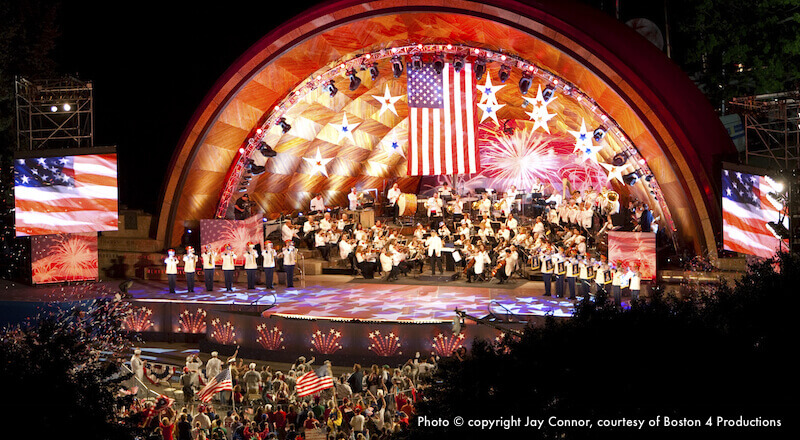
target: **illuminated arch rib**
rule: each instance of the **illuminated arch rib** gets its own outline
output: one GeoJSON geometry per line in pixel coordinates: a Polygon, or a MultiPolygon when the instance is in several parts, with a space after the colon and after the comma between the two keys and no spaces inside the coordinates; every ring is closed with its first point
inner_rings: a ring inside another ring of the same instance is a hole
{"type": "MultiPolygon", "coordinates": [[[[233,65],[204,100],[184,133],[173,160],[159,220],[159,238],[168,243],[179,238],[183,220],[214,217],[227,178],[234,173],[238,150],[254,134],[288,93],[316,74],[336,67],[333,63],[372,50],[405,44],[450,42],[488,48],[501,48],[556,73],[587,94],[613,119],[646,161],[660,186],[681,238],[696,249],[715,251],[715,237],[719,228],[711,158],[731,152],[732,146],[708,103],[685,76],[660,53],[622,25],[592,10],[576,13],[575,6],[544,5],[538,9],[515,2],[497,1],[489,5],[463,1],[448,2],[448,7],[400,5],[396,2],[369,2],[334,1],[293,20],[262,39],[233,65]]],[[[308,188],[328,190],[323,176],[270,177],[269,185],[282,185],[293,200],[308,198],[308,188]]],[[[358,181],[359,176],[338,177],[337,185],[349,185],[358,181]]],[[[265,204],[277,203],[280,195],[258,201],[265,204]]],[[[404,175],[397,168],[388,174],[404,175]]]]}

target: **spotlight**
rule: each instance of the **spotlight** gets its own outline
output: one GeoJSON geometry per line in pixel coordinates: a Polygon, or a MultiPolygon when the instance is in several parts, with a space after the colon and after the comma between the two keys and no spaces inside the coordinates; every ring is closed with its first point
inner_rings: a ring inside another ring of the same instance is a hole
{"type": "Polygon", "coordinates": [[[605,135],[606,133],[607,128],[605,126],[601,125],[595,129],[593,133],[593,137],[594,141],[599,143],[605,135]]]}
{"type": "Polygon", "coordinates": [[[650,182],[652,181],[653,177],[653,175],[651,174],[649,174],[645,176],[645,181],[650,182]]]}
{"type": "Polygon", "coordinates": [[[277,152],[272,149],[266,142],[262,141],[260,141],[258,145],[258,148],[261,154],[266,157],[273,157],[277,155],[277,152]]]}
{"type": "Polygon", "coordinates": [[[464,61],[463,57],[459,56],[458,56],[454,58],[453,67],[455,72],[458,73],[462,70],[464,65],[464,61]]]}
{"type": "Polygon", "coordinates": [[[417,54],[411,56],[412,64],[412,69],[415,70],[421,70],[423,66],[422,63],[421,55],[417,54]]]}
{"type": "Polygon", "coordinates": [[[279,124],[282,129],[282,131],[284,134],[290,131],[291,130],[291,126],[286,120],[283,116],[279,120],[279,124]]]}
{"type": "Polygon", "coordinates": [[[639,177],[639,172],[635,171],[630,173],[623,176],[623,182],[628,185],[631,186],[635,185],[638,181],[640,176],[639,177]]]}
{"type": "Polygon", "coordinates": [[[547,86],[546,86],[542,93],[542,96],[545,102],[546,103],[547,103],[553,99],[555,94],[555,88],[553,85],[549,85],[547,86]]]}
{"type": "Polygon", "coordinates": [[[256,165],[252,159],[249,159],[247,164],[245,167],[251,174],[256,175],[262,174],[265,170],[265,167],[256,165]]]}
{"type": "Polygon", "coordinates": [[[404,65],[401,58],[399,56],[395,55],[396,56],[393,56],[391,60],[392,64],[393,76],[396,78],[398,78],[403,74],[404,70],[404,65]]]}
{"type": "Polygon", "coordinates": [[[499,76],[501,83],[505,83],[508,79],[509,78],[511,69],[508,65],[504,65],[500,68],[499,75],[499,76]]]}
{"type": "Polygon", "coordinates": [[[782,224],[777,222],[771,221],[773,222],[768,222],[766,226],[775,237],[781,240],[790,239],[790,234],[787,228],[782,224]]]}
{"type": "Polygon", "coordinates": [[[333,79],[331,79],[325,87],[325,90],[329,92],[330,97],[334,97],[338,92],[338,88],[336,87],[333,79]]]}
{"type": "Polygon", "coordinates": [[[622,166],[626,163],[627,158],[625,154],[621,152],[613,156],[612,160],[612,164],[617,167],[622,166]]]}
{"type": "Polygon", "coordinates": [[[373,63],[369,68],[369,70],[370,76],[372,81],[375,81],[379,76],[379,72],[378,65],[377,63],[373,63]]]}
{"type": "MultiPolygon", "coordinates": [[[[532,84],[532,74],[528,71],[524,71],[521,78],[519,82],[519,90],[522,95],[526,95],[530,88],[532,84]]],[[[523,102],[527,105],[527,101],[523,102]]]]}
{"type": "Polygon", "coordinates": [[[64,104],[63,106],[63,110],[66,111],[70,111],[71,109],[71,108],[70,104],[64,104]]]}
{"type": "Polygon", "coordinates": [[[361,79],[357,76],[355,69],[351,68],[347,73],[348,76],[350,80],[349,89],[351,91],[355,91],[359,87],[361,83],[361,79]]]}
{"type": "Polygon", "coordinates": [[[476,80],[480,80],[483,76],[486,70],[486,60],[483,58],[478,58],[475,62],[475,76],[476,80]]]}
{"type": "Polygon", "coordinates": [[[50,111],[52,112],[56,112],[58,109],[58,107],[54,105],[50,107],[50,111]]]}
{"type": "Polygon", "coordinates": [[[441,74],[444,68],[444,61],[441,54],[437,53],[434,57],[433,62],[433,68],[437,74],[441,74]]]}

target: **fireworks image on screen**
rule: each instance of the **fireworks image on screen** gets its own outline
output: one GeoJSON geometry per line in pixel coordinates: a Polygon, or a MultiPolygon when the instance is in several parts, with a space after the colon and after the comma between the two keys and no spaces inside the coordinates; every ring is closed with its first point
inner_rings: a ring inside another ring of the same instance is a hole
{"type": "Polygon", "coordinates": [[[71,234],[36,236],[32,238],[32,275],[34,283],[46,283],[68,281],[93,280],[98,277],[97,233],[90,234],[71,234]]]}
{"type": "Polygon", "coordinates": [[[282,331],[276,326],[270,329],[268,328],[266,324],[259,324],[256,328],[259,336],[256,338],[256,342],[260,344],[264,349],[271,350],[284,350],[285,346],[282,345],[284,340],[282,331]]]}
{"type": "Polygon", "coordinates": [[[403,353],[399,350],[401,346],[400,338],[391,332],[387,335],[381,335],[380,330],[376,330],[369,333],[368,337],[370,341],[369,349],[380,356],[390,356],[403,353]]]}
{"type": "Polygon", "coordinates": [[[328,332],[323,332],[319,330],[312,334],[310,341],[313,348],[312,351],[316,350],[318,352],[324,354],[331,354],[344,347],[339,342],[341,339],[341,332],[331,328],[328,332]]]}
{"type": "Polygon", "coordinates": [[[463,347],[463,342],[465,338],[465,334],[463,332],[457,335],[453,334],[446,336],[440,333],[434,337],[431,344],[434,351],[437,355],[444,357],[449,356],[457,349],[463,347]]]}
{"type": "Polygon", "coordinates": [[[199,308],[194,312],[185,309],[178,317],[179,327],[178,331],[184,333],[205,333],[207,328],[206,322],[207,312],[201,308],[199,308]]]}
{"type": "Polygon", "coordinates": [[[228,321],[223,324],[221,322],[218,318],[214,318],[211,322],[212,330],[211,338],[217,342],[224,345],[229,345],[236,342],[236,335],[234,326],[228,321]]]}

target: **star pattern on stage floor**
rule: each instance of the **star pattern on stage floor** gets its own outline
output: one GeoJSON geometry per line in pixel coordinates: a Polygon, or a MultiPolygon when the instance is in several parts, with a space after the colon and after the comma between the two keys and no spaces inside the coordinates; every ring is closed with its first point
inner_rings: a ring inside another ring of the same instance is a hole
{"type": "Polygon", "coordinates": [[[492,84],[491,79],[491,75],[487,72],[486,76],[486,80],[484,85],[476,85],[477,90],[481,91],[481,96],[479,104],[485,104],[496,105],[498,104],[497,97],[497,92],[505,86],[505,84],[498,85],[496,86],[492,84]]]}
{"type": "Polygon", "coordinates": [[[326,167],[327,163],[333,160],[333,158],[322,158],[322,156],[319,147],[318,147],[316,152],[316,156],[309,158],[303,156],[303,160],[309,164],[311,168],[310,175],[314,175],[320,173],[327,177],[328,175],[326,167]]]}
{"type": "Polygon", "coordinates": [[[378,116],[382,116],[383,113],[388,109],[398,117],[398,114],[395,105],[396,102],[404,97],[405,95],[392,96],[389,89],[389,85],[387,83],[385,86],[385,92],[383,96],[377,95],[372,95],[374,99],[381,103],[381,107],[379,111],[378,116]]]}
{"type": "Polygon", "coordinates": [[[343,117],[341,125],[336,124],[332,124],[337,130],[338,134],[337,143],[339,143],[345,138],[349,139],[355,146],[355,141],[353,136],[353,132],[361,123],[350,124],[347,118],[346,113],[343,113],[343,117]]]}

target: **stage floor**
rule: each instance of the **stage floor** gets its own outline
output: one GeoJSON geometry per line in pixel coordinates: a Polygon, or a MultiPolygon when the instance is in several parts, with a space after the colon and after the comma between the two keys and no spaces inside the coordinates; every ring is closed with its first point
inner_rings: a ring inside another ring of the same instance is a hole
{"type": "MultiPolygon", "coordinates": [[[[472,287],[450,286],[445,283],[440,286],[404,285],[402,279],[393,283],[377,284],[360,283],[352,277],[341,275],[318,275],[307,277],[305,287],[296,282],[296,287],[289,289],[279,285],[276,290],[266,290],[262,285],[253,290],[247,290],[237,285],[232,292],[225,292],[217,283],[215,292],[205,292],[203,285],[196,285],[194,294],[187,291],[181,282],[176,294],[169,294],[166,282],[136,280],[128,291],[136,300],[148,302],[166,302],[249,305],[274,306],[264,312],[264,316],[345,320],[407,322],[452,322],[455,307],[474,316],[483,317],[493,313],[500,316],[508,313],[519,316],[543,316],[570,317],[576,302],[543,296],[543,282],[516,280],[514,289],[492,287],[497,282],[476,284],[472,287]]],[[[42,286],[6,285],[4,299],[20,301],[63,301],[90,297],[104,286],[111,292],[117,291],[120,281],[109,281],[90,285],[89,293],[77,286],[42,286]]]]}

